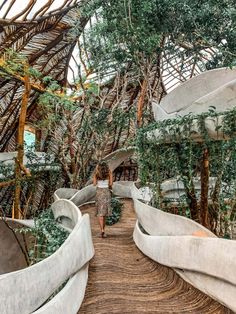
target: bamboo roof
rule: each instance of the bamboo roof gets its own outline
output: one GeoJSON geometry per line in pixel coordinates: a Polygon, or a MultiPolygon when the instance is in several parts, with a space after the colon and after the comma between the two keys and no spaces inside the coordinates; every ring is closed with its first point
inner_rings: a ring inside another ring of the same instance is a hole
{"type": "MultiPolygon", "coordinates": [[[[78,37],[72,37],[70,31],[75,22],[79,19],[80,27],[82,34],[88,20],[79,16],[80,7],[86,2],[79,0],[4,0],[0,6],[0,59],[6,52],[7,48],[21,53],[28,58],[29,64],[46,76],[50,76],[64,86],[70,86],[68,79],[68,71],[73,70],[70,65],[71,58],[76,62],[73,52],[78,41],[78,37]]],[[[179,58],[176,54],[171,55],[166,52],[161,55],[157,63],[150,66],[149,81],[148,85],[149,105],[153,99],[159,100],[170,90],[190,77],[201,72],[204,67],[193,57],[179,58]]],[[[18,124],[18,119],[23,89],[23,82],[13,76],[4,77],[0,76],[0,151],[11,151],[16,149],[16,132],[18,124]]],[[[141,79],[134,77],[129,67],[123,74],[108,73],[109,78],[113,76],[113,80],[103,87],[103,105],[110,108],[119,105],[127,109],[137,105],[141,92],[141,79]],[[134,80],[139,81],[139,85],[133,84],[134,80]]],[[[40,112],[36,110],[39,91],[33,87],[28,105],[27,118],[28,122],[41,120],[40,112]]],[[[127,132],[120,130],[117,135],[122,138],[112,145],[113,140],[108,141],[110,145],[103,153],[107,154],[122,145],[127,138],[127,132]]],[[[189,48],[181,46],[182,50],[189,48]]],[[[128,130],[132,136],[134,132],[128,130]]],[[[97,79],[95,73],[93,78],[97,79]]]]}
{"type": "MultiPolygon", "coordinates": [[[[73,84],[68,78],[69,71],[71,77],[76,77],[75,67],[89,65],[88,54],[83,55],[84,61],[77,57],[80,45],[86,36],[86,27],[91,21],[80,16],[80,8],[89,0],[2,0],[0,6],[0,59],[6,56],[8,49],[18,52],[27,57],[29,65],[41,72],[43,76],[49,76],[56,80],[62,86],[73,88],[73,84]],[[75,23],[80,26],[77,36],[71,36],[71,30],[75,23]],[[75,68],[70,64],[71,59],[73,61],[75,68]]],[[[183,54],[179,57],[178,51],[188,50],[189,46],[182,42],[179,47],[176,43],[172,53],[167,50],[157,56],[154,62],[148,66],[148,80],[144,106],[151,111],[152,101],[158,101],[180,83],[205,70],[204,62],[215,52],[210,50],[202,53],[202,58],[198,55],[183,54]]],[[[92,110],[105,107],[113,109],[119,106],[127,111],[134,107],[138,107],[139,100],[142,96],[142,83],[145,78],[136,73],[130,64],[121,72],[109,69],[105,74],[105,80],[99,81],[99,73],[90,73],[93,80],[101,85],[101,91],[96,104],[92,105],[92,110]]],[[[19,76],[9,73],[0,77],[0,152],[16,150],[16,136],[24,86],[24,80],[19,76]]],[[[135,121],[130,120],[125,127],[119,126],[104,139],[104,145],[102,149],[103,157],[117,149],[129,145],[129,140],[133,138],[136,128],[135,121]]],[[[41,149],[45,151],[48,149],[57,154],[59,150],[60,142],[65,142],[66,149],[68,150],[66,139],[67,121],[63,118],[53,131],[53,135],[46,132],[41,149]]],[[[42,113],[37,102],[41,90],[36,86],[32,86],[27,111],[27,124],[33,124],[43,118],[42,113]]],[[[39,177],[37,183],[37,189],[32,201],[32,208],[46,208],[51,195],[44,177],[39,177]]],[[[7,208],[12,202],[13,187],[1,189],[0,202],[7,208]]],[[[76,129],[85,109],[78,101],[78,109],[71,119],[72,128],[76,129]]],[[[25,184],[24,195],[30,194],[30,190],[25,184]]],[[[75,140],[73,150],[78,151],[78,144],[75,140]]],[[[163,45],[168,44],[169,39],[163,38],[163,45]]],[[[89,160],[93,157],[88,155],[89,160]]]]}
{"type": "MultiPolygon", "coordinates": [[[[60,1],[60,7],[57,1],[53,0],[45,1],[29,0],[27,5],[23,6],[21,1],[4,0],[0,7],[0,57],[2,57],[8,48],[21,53],[27,57],[30,65],[37,69],[45,76],[50,76],[64,86],[67,80],[68,66],[73,50],[76,44],[76,39],[72,39],[69,33],[72,25],[78,17],[78,12],[80,4],[80,0],[70,0],[60,1]],[[17,11],[17,15],[12,13],[16,4],[21,7],[17,11]]],[[[22,82],[13,77],[0,77],[0,125],[1,129],[0,138],[0,151],[10,150],[14,150],[15,142],[14,135],[15,135],[18,122],[18,117],[23,88],[22,82]]],[[[36,100],[38,96],[37,90],[32,90],[30,100],[28,106],[28,120],[35,120],[36,100]]],[[[86,23],[85,19],[81,19],[81,24],[82,28],[86,23]]]]}

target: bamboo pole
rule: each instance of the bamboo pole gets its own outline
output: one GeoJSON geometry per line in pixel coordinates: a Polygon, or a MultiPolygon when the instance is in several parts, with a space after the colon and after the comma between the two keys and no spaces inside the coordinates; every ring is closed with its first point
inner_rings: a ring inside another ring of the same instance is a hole
{"type": "Polygon", "coordinates": [[[15,179],[11,179],[13,180],[10,180],[6,182],[0,182],[0,188],[5,187],[12,185],[16,184],[15,183],[15,179]]]}
{"type": "Polygon", "coordinates": [[[24,69],[25,73],[24,80],[24,86],[25,88],[22,100],[20,112],[18,129],[17,136],[17,155],[15,165],[15,191],[14,204],[12,212],[12,218],[19,219],[20,219],[22,214],[21,209],[20,199],[21,197],[21,184],[22,176],[21,171],[24,167],[23,163],[24,151],[24,130],[27,112],[27,107],[31,89],[30,81],[28,71],[28,64],[25,64],[24,69]]]}

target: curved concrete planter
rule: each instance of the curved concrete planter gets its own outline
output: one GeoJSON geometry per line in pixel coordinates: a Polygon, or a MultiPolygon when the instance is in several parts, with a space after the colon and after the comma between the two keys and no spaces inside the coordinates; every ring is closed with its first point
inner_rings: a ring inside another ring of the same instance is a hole
{"type": "Polygon", "coordinates": [[[185,217],[179,216],[164,212],[148,205],[140,200],[139,190],[134,184],[132,187],[132,195],[138,220],[135,227],[133,237],[137,246],[145,255],[162,264],[174,268],[181,277],[202,291],[234,311],[236,311],[236,241],[217,238],[215,235],[201,225],[185,217]],[[203,237],[199,237],[192,235],[201,230],[203,237]],[[148,234],[143,233],[138,224],[140,224],[148,234]]]}
{"type": "Polygon", "coordinates": [[[80,211],[70,200],[59,200],[54,203],[52,207],[55,217],[67,217],[71,222],[73,229],[68,237],[61,247],[53,254],[41,262],[38,263],[25,269],[6,274],[0,276],[0,286],[1,292],[0,297],[1,309],[1,313],[6,314],[29,314],[36,310],[35,313],[45,313],[70,314],[77,313],[83,298],[87,281],[87,264],[94,254],[89,217],[87,214],[82,216],[80,211]],[[64,288],[50,302],[43,306],[42,305],[53,293],[58,287],[68,279],[70,279],[64,288]],[[40,310],[37,310],[41,306],[40,310]]]}
{"type": "MultiPolygon", "coordinates": [[[[144,193],[131,182],[114,182],[113,191],[118,197],[133,198],[138,221],[135,227],[133,237],[138,248],[145,254],[154,260],[175,269],[179,275],[196,287],[236,312],[236,241],[219,239],[207,229],[195,222],[184,217],[163,212],[146,204],[140,200],[146,201],[144,193]],[[192,236],[197,231],[203,232],[204,237],[192,236]],[[148,234],[142,232],[139,225],[140,223],[148,234]]],[[[56,218],[60,218],[63,226],[73,230],[60,249],[51,256],[43,261],[26,269],[0,276],[0,287],[2,292],[0,296],[2,306],[1,313],[6,314],[13,314],[17,313],[26,314],[33,313],[62,314],[72,314],[77,312],[83,300],[87,279],[87,264],[94,254],[88,215],[82,216],[75,204],[80,205],[94,199],[96,188],[90,185],[81,190],[59,189],[54,194],[55,202],[52,207],[56,218]],[[62,290],[49,302],[37,310],[48,297],[66,280],[73,276],[62,290]],[[27,294],[27,298],[21,297],[27,294]]]]}
{"type": "MultiPolygon", "coordinates": [[[[236,105],[236,68],[232,69],[226,68],[222,68],[204,72],[182,84],[165,96],[160,103],[153,103],[153,112],[156,121],[162,121],[168,119],[174,119],[180,116],[182,117],[191,113],[195,115],[206,112],[213,106],[218,113],[225,111],[229,109],[233,109],[236,105]]],[[[218,126],[222,125],[223,115],[221,115],[216,118],[208,117],[204,121],[206,130],[208,133],[209,137],[215,140],[223,140],[227,138],[222,129],[223,128],[218,129],[218,126]]],[[[149,138],[152,139],[163,142],[164,141],[168,143],[173,142],[173,131],[166,129],[165,137],[158,129],[148,133],[149,138]]],[[[191,130],[188,133],[187,138],[191,137],[195,141],[200,142],[204,140],[197,119],[194,119],[191,130]]],[[[180,127],[179,133],[182,134],[176,140],[183,139],[185,135],[184,128],[180,127]]]]}
{"type": "Polygon", "coordinates": [[[167,119],[172,119],[178,116],[183,116],[188,114],[191,112],[195,114],[199,114],[203,112],[207,112],[210,106],[214,106],[218,112],[221,112],[236,106],[236,99],[235,95],[236,83],[235,76],[236,78],[236,68],[232,69],[226,68],[221,68],[204,72],[192,78],[180,85],[163,98],[160,104],[153,103],[153,109],[155,120],[160,121],[167,119]]]}

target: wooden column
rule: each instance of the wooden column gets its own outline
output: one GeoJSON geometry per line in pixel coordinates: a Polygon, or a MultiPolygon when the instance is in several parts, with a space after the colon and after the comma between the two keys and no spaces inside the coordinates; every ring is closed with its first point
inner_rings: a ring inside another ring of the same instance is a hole
{"type": "Polygon", "coordinates": [[[24,71],[25,69],[24,84],[25,89],[23,94],[20,112],[18,129],[17,134],[17,155],[15,165],[15,191],[14,204],[12,212],[12,218],[18,219],[21,218],[22,213],[21,208],[20,200],[21,198],[21,182],[22,178],[21,169],[25,167],[23,166],[24,148],[24,130],[26,118],[28,102],[30,94],[31,87],[30,85],[30,81],[28,71],[28,66],[29,65],[25,64],[24,71]]]}

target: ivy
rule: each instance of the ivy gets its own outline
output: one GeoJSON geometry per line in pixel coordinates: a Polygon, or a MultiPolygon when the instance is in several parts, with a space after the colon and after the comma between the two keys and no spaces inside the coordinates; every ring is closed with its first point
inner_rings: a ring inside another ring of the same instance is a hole
{"type": "Polygon", "coordinates": [[[25,228],[17,229],[18,232],[23,233],[30,233],[33,237],[33,241],[32,245],[28,248],[28,252],[30,263],[30,265],[34,264],[48,257],[58,250],[67,238],[69,234],[67,231],[57,224],[54,218],[52,210],[49,209],[42,212],[38,217],[34,219],[34,228],[25,228]]]}
{"type": "MultiPolygon", "coordinates": [[[[176,211],[171,204],[178,203],[178,213],[191,218],[191,208],[194,198],[199,199],[200,195],[195,191],[194,184],[194,179],[201,176],[203,150],[207,148],[209,155],[209,168],[210,176],[215,178],[215,183],[209,194],[210,203],[208,208],[212,225],[219,223],[219,217],[223,215],[222,221],[227,222],[233,219],[234,208],[236,199],[236,183],[235,179],[236,171],[236,131],[235,127],[236,117],[236,110],[234,109],[223,112],[216,112],[214,107],[207,112],[197,115],[190,114],[182,117],[152,123],[146,127],[139,130],[137,137],[137,144],[140,174],[139,174],[142,185],[149,185],[153,190],[154,196],[152,200],[153,205],[168,211],[172,207],[172,211],[176,211]],[[184,185],[184,194],[175,199],[167,199],[161,190],[161,183],[166,180],[175,178],[184,185]],[[215,132],[223,132],[225,139],[221,140],[214,139],[209,136],[206,126],[206,121],[212,118],[215,122],[215,132]],[[196,131],[199,134],[197,142],[195,139],[196,131]]],[[[229,234],[228,229],[223,232],[229,234]]]]}
{"type": "Polygon", "coordinates": [[[120,219],[122,211],[123,204],[116,198],[112,197],[111,201],[112,215],[106,217],[106,224],[108,225],[112,225],[118,222],[120,219]]]}

